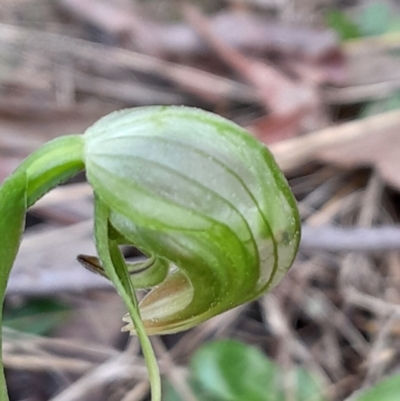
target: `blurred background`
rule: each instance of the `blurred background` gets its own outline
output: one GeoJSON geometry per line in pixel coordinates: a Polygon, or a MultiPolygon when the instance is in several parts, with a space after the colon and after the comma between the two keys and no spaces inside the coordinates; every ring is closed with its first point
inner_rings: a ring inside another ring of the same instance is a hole
{"type": "MultiPolygon", "coordinates": [[[[205,108],[235,121],[268,145],[286,175],[298,201],[304,228],[301,249],[292,269],[279,286],[258,301],[223,314],[187,332],[153,339],[163,378],[163,401],[342,401],[388,401],[400,398],[400,231],[399,227],[400,155],[400,5],[398,1],[340,0],[167,0],[2,0],[0,4],[0,183],[32,151],[56,136],[82,132],[102,115],[121,108],[159,104],[180,104],[205,108]]],[[[5,308],[3,354],[11,401],[129,401],[150,400],[147,374],[137,340],[120,331],[125,308],[107,281],[83,269],[76,260],[78,253],[95,254],[92,236],[92,195],[83,174],[48,194],[29,211],[24,239],[9,282],[5,308]]],[[[135,258],[141,254],[132,248],[127,256],[135,258]]]]}

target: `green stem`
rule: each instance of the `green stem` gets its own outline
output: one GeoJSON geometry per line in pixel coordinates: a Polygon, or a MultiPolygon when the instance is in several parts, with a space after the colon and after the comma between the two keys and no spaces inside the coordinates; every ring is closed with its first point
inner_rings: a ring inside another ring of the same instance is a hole
{"type": "MultiPolygon", "coordinates": [[[[25,216],[27,209],[49,190],[65,180],[71,177],[84,168],[83,155],[83,142],[81,136],[71,135],[58,138],[46,144],[41,148],[30,155],[0,187],[0,323],[2,316],[2,311],[8,279],[16,256],[18,251],[23,231],[25,216]]],[[[0,357],[0,401],[8,401],[7,388],[3,370],[2,360],[0,357]]],[[[1,349],[1,333],[0,335],[0,351],[1,349]]]]}
{"type": "MultiPolygon", "coordinates": [[[[148,370],[149,374],[149,380],[151,384],[152,401],[161,401],[161,387],[159,369],[152,345],[146,331],[141,317],[137,299],[126,265],[116,242],[110,240],[109,245],[110,253],[114,266],[115,271],[121,272],[121,270],[126,277],[126,281],[129,286],[129,290],[121,292],[122,297],[126,304],[131,318],[135,328],[136,334],[139,339],[148,370]]],[[[115,281],[114,284],[118,288],[120,287],[115,281]]]]}
{"type": "Polygon", "coordinates": [[[126,305],[140,342],[148,370],[152,396],[152,401],[161,401],[161,384],[159,371],[157,362],[152,345],[143,325],[134,289],[124,260],[118,247],[118,241],[110,239],[109,230],[109,208],[96,196],[95,203],[95,230],[96,246],[100,259],[108,277],[113,283],[126,305]]]}
{"type": "Polygon", "coordinates": [[[31,206],[41,197],[51,189],[55,187],[62,182],[74,176],[80,171],[84,169],[84,160],[83,151],[84,143],[81,135],[68,135],[59,137],[43,145],[41,148],[29,155],[17,169],[16,172],[25,171],[27,176],[27,207],[31,206]]]}
{"type": "MultiPolygon", "coordinates": [[[[0,189],[0,303],[0,323],[2,320],[2,310],[8,278],[18,250],[23,229],[26,209],[26,174],[22,172],[15,174],[4,182],[0,189]]],[[[7,389],[3,369],[1,354],[1,331],[0,334],[0,401],[8,401],[7,389]]]]}
{"type": "MultiPolygon", "coordinates": [[[[74,135],[60,137],[47,143],[28,157],[0,188],[0,300],[3,304],[8,279],[20,242],[25,214],[28,208],[32,205],[41,197],[57,185],[84,169],[83,140],[81,136],[74,135]]],[[[138,304],[126,264],[120,252],[117,241],[109,238],[109,208],[97,199],[95,215],[95,229],[99,255],[108,276],[114,284],[125,302],[140,341],[148,369],[153,401],[161,401],[161,382],[156,358],[154,352],[140,316],[138,304]]],[[[0,373],[0,401],[8,401],[7,391],[4,376],[0,373]]]]}

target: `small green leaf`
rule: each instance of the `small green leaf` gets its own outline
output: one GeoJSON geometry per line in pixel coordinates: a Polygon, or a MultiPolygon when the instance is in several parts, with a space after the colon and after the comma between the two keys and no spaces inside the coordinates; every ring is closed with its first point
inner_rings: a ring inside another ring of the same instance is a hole
{"type": "Polygon", "coordinates": [[[381,35],[387,32],[391,17],[391,12],[389,8],[386,4],[381,3],[373,3],[367,6],[364,11],[361,15],[359,19],[359,26],[361,33],[365,36],[374,36],[381,35]]]}
{"type": "MultiPolygon", "coordinates": [[[[323,390],[319,381],[307,370],[301,368],[297,368],[293,372],[295,376],[295,384],[296,401],[322,401],[325,399],[322,394],[323,390]]],[[[287,400],[285,397],[283,401],[287,400]]]]}
{"type": "MultiPolygon", "coordinates": [[[[400,31],[400,20],[399,16],[393,16],[390,21],[386,31],[388,33],[399,33],[400,31]]],[[[398,51],[396,54],[394,50],[394,48],[391,52],[391,54],[398,55],[398,51]]]]}
{"type": "Polygon", "coordinates": [[[360,117],[363,118],[374,115],[393,110],[396,110],[400,108],[400,93],[394,93],[393,95],[387,98],[371,102],[367,104],[362,112],[360,117]]]}
{"type": "Polygon", "coordinates": [[[400,398],[400,374],[396,374],[383,380],[373,387],[365,392],[355,399],[355,401],[398,401],[400,398]]]}
{"type": "Polygon", "coordinates": [[[194,355],[191,365],[193,376],[193,383],[199,383],[200,387],[192,387],[196,394],[202,394],[201,400],[205,400],[203,394],[224,401],[239,401],[243,400],[254,401],[286,401],[289,393],[294,396],[296,401],[323,401],[321,385],[310,372],[300,368],[289,370],[283,370],[256,348],[236,341],[226,340],[211,343],[204,346],[194,355]]]}
{"type": "Polygon", "coordinates": [[[11,310],[6,310],[3,317],[3,325],[22,332],[39,335],[45,335],[58,326],[67,316],[69,308],[57,301],[50,299],[33,299],[19,307],[11,310]]]}
{"type": "Polygon", "coordinates": [[[325,19],[329,27],[335,30],[339,35],[342,41],[357,38],[361,36],[361,33],[359,27],[347,17],[347,15],[341,11],[337,10],[330,10],[326,15],[325,19]]]}
{"type": "Polygon", "coordinates": [[[235,401],[243,400],[252,401],[257,401],[276,400],[281,398],[282,391],[279,382],[279,372],[271,361],[266,358],[257,348],[248,346],[239,342],[229,340],[214,342],[203,347],[194,355],[191,366],[195,377],[208,392],[224,400],[235,401]]]}

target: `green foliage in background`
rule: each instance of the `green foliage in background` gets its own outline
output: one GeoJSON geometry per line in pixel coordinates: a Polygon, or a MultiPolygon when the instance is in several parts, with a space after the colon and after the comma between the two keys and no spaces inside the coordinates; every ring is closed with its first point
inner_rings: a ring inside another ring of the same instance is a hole
{"type": "Polygon", "coordinates": [[[326,14],[325,18],[328,26],[335,30],[343,41],[362,37],[377,36],[400,31],[400,16],[392,11],[387,4],[383,4],[378,2],[367,5],[359,15],[352,17],[340,10],[336,9],[329,10],[326,14]]]}
{"type": "MultiPolygon", "coordinates": [[[[335,30],[343,41],[360,38],[369,37],[374,37],[393,34],[396,35],[400,34],[400,15],[392,10],[388,4],[378,2],[367,5],[359,15],[351,17],[342,11],[338,10],[330,10],[326,15],[326,22],[328,26],[335,30]]],[[[385,98],[372,101],[366,104],[359,116],[362,118],[388,111],[394,110],[400,108],[400,92],[396,91],[385,98]]],[[[394,58],[397,54],[392,54],[394,58]]]]}
{"type": "Polygon", "coordinates": [[[341,11],[337,10],[330,10],[326,15],[326,22],[329,27],[335,30],[338,34],[341,40],[344,41],[357,38],[361,36],[361,31],[358,25],[351,20],[346,14],[341,11]]]}
{"type": "MultiPolygon", "coordinates": [[[[285,401],[292,398],[298,401],[323,401],[327,400],[322,396],[322,388],[318,380],[307,371],[300,368],[287,371],[281,368],[268,358],[259,350],[255,347],[246,345],[240,342],[231,340],[224,340],[210,343],[205,345],[196,352],[192,359],[190,367],[192,389],[195,395],[202,401],[285,401]],[[293,398],[288,397],[291,393],[293,398]]],[[[168,384],[164,401],[183,401],[172,387],[168,384]]]]}
{"type": "Polygon", "coordinates": [[[400,398],[400,374],[396,374],[383,380],[377,384],[373,387],[360,393],[357,397],[355,397],[354,401],[398,401],[400,398]]]}
{"type": "Polygon", "coordinates": [[[67,318],[69,314],[70,308],[59,302],[52,299],[39,298],[37,299],[32,299],[25,303],[17,307],[11,308],[7,308],[3,314],[3,325],[15,330],[31,334],[40,335],[44,335],[48,334],[67,318]]]}
{"type": "MultiPolygon", "coordinates": [[[[290,370],[284,369],[265,356],[258,348],[231,340],[219,340],[203,346],[193,355],[190,366],[190,376],[189,380],[192,391],[199,401],[286,401],[290,400],[301,401],[327,401],[322,384],[307,370],[300,368],[290,370]]],[[[400,397],[400,374],[396,374],[383,380],[370,389],[358,392],[351,401],[398,401],[400,397]]],[[[166,390],[164,401],[184,401],[179,395],[172,385],[166,382],[165,386],[166,390]]]]}

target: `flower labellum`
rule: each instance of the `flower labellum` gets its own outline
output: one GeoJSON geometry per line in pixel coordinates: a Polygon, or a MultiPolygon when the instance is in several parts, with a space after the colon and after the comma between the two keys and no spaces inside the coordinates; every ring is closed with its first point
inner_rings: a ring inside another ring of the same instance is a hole
{"type": "MultiPolygon", "coordinates": [[[[134,245],[150,258],[146,266],[131,267],[137,272],[128,276],[134,288],[152,288],[140,303],[140,313],[147,334],[166,334],[188,329],[209,318],[256,298],[278,283],[291,265],[297,251],[300,237],[299,215],[294,198],[283,175],[267,148],[239,126],[219,116],[195,108],[158,106],[124,110],[113,113],[101,119],[85,132],[83,156],[87,177],[98,200],[108,212],[97,219],[111,242],[134,245]]],[[[108,246],[103,238],[97,238],[98,249],[108,246]]],[[[135,330],[128,317],[128,330],[135,330]]],[[[106,264],[99,250],[101,264],[106,264]]]]}

